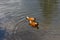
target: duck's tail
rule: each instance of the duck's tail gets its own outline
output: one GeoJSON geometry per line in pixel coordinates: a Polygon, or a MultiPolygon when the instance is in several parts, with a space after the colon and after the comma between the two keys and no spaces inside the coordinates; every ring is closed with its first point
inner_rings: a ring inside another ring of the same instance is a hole
{"type": "Polygon", "coordinates": [[[30,18],[28,17],[27,15],[26,19],[30,18]]]}

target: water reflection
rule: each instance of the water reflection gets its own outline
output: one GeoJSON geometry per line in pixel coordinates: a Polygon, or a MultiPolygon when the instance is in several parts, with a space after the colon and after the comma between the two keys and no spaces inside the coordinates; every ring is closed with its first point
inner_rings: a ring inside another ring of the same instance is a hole
{"type": "Polygon", "coordinates": [[[52,22],[52,18],[55,16],[52,15],[56,14],[55,15],[57,14],[55,13],[57,9],[57,5],[55,4],[57,4],[57,0],[52,0],[54,1],[50,0],[41,0],[41,3],[40,4],[43,11],[42,16],[43,14],[44,19],[43,24],[44,24],[48,27],[52,22]]]}

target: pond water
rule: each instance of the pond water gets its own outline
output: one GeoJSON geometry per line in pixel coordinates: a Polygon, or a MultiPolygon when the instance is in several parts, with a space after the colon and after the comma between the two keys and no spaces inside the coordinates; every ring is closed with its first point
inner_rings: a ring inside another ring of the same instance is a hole
{"type": "Polygon", "coordinates": [[[50,0],[0,0],[0,28],[1,26],[0,30],[1,28],[0,35],[1,33],[0,38],[2,40],[59,40],[60,38],[60,26],[59,28],[60,24],[59,26],[60,22],[60,1],[58,0],[52,0],[54,1],[50,0]],[[29,26],[27,20],[26,21],[26,16],[34,17],[38,20],[35,21],[39,22],[39,29],[38,30],[33,28],[29,26]],[[16,26],[17,23],[18,23],[20,24],[16,26]]]}

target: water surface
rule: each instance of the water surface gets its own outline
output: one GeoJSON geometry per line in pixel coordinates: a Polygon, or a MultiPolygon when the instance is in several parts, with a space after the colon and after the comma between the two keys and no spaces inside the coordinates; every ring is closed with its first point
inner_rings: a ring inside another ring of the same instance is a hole
{"type": "MultiPolygon", "coordinates": [[[[50,0],[0,0],[0,27],[1,27],[5,30],[6,30],[7,33],[5,33],[4,38],[4,40],[59,40],[60,38],[60,30],[59,32],[60,28],[59,25],[60,27],[59,23],[60,25],[60,13],[59,15],[60,11],[60,1],[58,0],[52,0],[54,1],[50,0]],[[39,26],[40,29],[38,30],[36,30],[29,26],[27,21],[26,20],[26,16],[34,17],[38,20],[35,21],[39,22],[40,25],[39,26]],[[20,21],[20,24],[16,26],[17,22],[18,24],[20,21]]],[[[4,31],[3,32],[4,34],[4,31]]]]}

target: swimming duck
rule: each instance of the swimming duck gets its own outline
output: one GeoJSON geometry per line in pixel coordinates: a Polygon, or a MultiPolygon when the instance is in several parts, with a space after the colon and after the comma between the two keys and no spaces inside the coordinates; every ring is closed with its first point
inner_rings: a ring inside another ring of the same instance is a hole
{"type": "Polygon", "coordinates": [[[29,21],[35,21],[37,19],[35,18],[26,16],[28,17],[25,18],[29,21]]]}
{"type": "Polygon", "coordinates": [[[39,26],[38,22],[30,21],[29,20],[29,24],[31,27],[39,29],[38,24],[39,26]]]}
{"type": "Polygon", "coordinates": [[[34,21],[37,19],[33,17],[28,17],[27,15],[26,19],[28,20],[29,24],[31,27],[39,29],[38,24],[39,26],[38,22],[34,21]]]}

